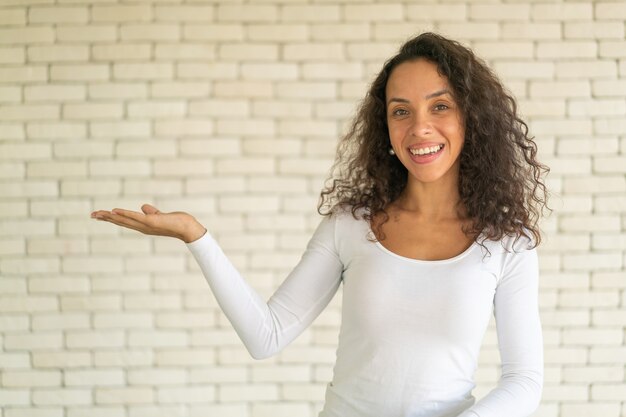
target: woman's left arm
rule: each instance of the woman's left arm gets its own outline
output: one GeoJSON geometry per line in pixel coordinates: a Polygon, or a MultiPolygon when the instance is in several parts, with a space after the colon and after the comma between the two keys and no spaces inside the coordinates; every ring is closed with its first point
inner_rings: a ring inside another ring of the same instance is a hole
{"type": "Polygon", "coordinates": [[[538,262],[536,249],[529,249],[507,254],[501,279],[497,287],[494,302],[494,309],[501,362],[501,377],[496,388],[458,417],[528,417],[538,408],[542,395],[544,362],[543,353],[543,341],[538,304],[538,262]]]}

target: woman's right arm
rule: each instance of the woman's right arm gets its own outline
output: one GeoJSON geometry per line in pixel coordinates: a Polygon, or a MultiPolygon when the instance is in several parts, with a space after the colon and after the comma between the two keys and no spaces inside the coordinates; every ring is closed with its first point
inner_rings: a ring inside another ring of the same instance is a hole
{"type": "Polygon", "coordinates": [[[340,284],[343,266],[339,258],[335,243],[335,217],[325,217],[315,232],[298,264],[267,302],[244,280],[206,229],[189,214],[180,212],[164,213],[149,205],[143,205],[142,213],[120,209],[106,211],[102,210],[92,213],[93,218],[136,230],[144,234],[176,237],[185,242],[197,261],[220,306],[230,321],[252,357],[259,359],[275,355],[297,337],[319,315],[332,299],[340,284]]]}
{"type": "Polygon", "coordinates": [[[266,358],[279,352],[305,330],[330,302],[340,285],[343,267],[336,250],[334,242],[334,218],[324,218],[318,227],[298,264],[266,303],[258,294],[241,276],[209,233],[187,245],[197,261],[221,308],[230,321],[252,357],[259,359],[266,358]]]}

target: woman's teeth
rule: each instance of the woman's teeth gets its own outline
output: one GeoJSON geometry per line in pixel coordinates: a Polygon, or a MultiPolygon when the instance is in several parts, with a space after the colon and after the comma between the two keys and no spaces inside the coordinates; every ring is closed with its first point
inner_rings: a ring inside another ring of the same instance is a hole
{"type": "Polygon", "coordinates": [[[421,155],[419,156],[435,153],[439,151],[439,150],[445,145],[441,144],[435,146],[417,149],[409,149],[410,152],[414,155],[421,155]]]}

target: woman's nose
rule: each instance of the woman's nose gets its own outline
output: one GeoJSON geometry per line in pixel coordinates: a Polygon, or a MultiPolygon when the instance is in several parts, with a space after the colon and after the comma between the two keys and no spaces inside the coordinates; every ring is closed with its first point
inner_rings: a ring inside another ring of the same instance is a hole
{"type": "Polygon", "coordinates": [[[426,136],[432,133],[432,126],[430,118],[427,114],[416,114],[413,120],[412,129],[412,134],[417,137],[426,136]]]}

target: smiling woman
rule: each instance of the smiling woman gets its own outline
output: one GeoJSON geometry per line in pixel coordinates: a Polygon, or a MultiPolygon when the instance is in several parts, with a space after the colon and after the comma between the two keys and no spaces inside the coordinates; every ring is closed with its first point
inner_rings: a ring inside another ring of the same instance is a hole
{"type": "Polygon", "coordinates": [[[193,216],[183,212],[163,213],[149,205],[142,206],[142,213],[119,209],[93,212],[91,217],[149,234],[175,237],[187,243],[220,305],[252,357],[262,359],[278,353],[304,331],[325,308],[343,283],[342,321],[332,381],[328,385],[321,417],[527,417],[538,407],[543,386],[543,347],[538,305],[538,265],[536,248],[541,239],[536,221],[545,204],[545,188],[540,176],[545,168],[535,160],[536,148],[523,121],[517,117],[515,102],[483,63],[462,45],[430,32],[409,40],[384,67],[372,85],[349,132],[341,141],[330,186],[321,192],[320,212],[326,215],[312,237],[299,263],[266,303],[238,273],[211,235],[193,216]],[[476,403],[472,393],[481,343],[492,313],[496,320],[503,375],[497,387],[476,403]]]}

